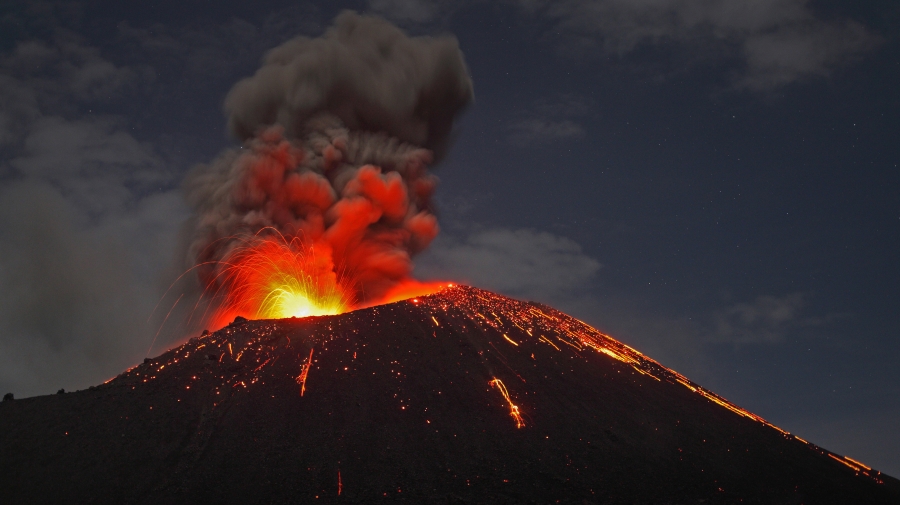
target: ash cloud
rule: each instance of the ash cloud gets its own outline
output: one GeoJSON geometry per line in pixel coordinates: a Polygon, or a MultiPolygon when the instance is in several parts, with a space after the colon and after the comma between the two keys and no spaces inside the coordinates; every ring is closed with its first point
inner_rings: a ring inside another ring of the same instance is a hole
{"type": "Polygon", "coordinates": [[[333,26],[320,38],[297,37],[268,52],[261,67],[253,77],[242,80],[233,87],[225,102],[230,129],[238,138],[249,139],[268,126],[277,124],[283,127],[290,138],[301,135],[310,119],[318,113],[327,112],[339,118],[350,130],[382,131],[400,140],[442,153],[446,146],[454,117],[472,98],[472,86],[456,40],[452,37],[407,37],[400,29],[381,19],[346,11],[337,17],[333,26]]]}
{"type": "MultiPolygon", "coordinates": [[[[680,46],[685,50],[677,57],[694,64],[712,60],[731,60],[739,66],[732,75],[735,88],[761,92],[807,79],[825,76],[859,59],[882,42],[883,38],[868,27],[852,19],[836,16],[823,16],[809,0],[662,0],[646,1],[624,0],[512,0],[506,3],[517,7],[520,13],[551,23],[545,36],[558,40],[560,53],[566,55],[601,54],[605,56],[623,56],[645,47],[680,46]]],[[[488,3],[481,0],[466,2],[449,2],[445,0],[368,0],[368,8],[398,22],[415,25],[437,21],[458,11],[462,5],[488,3]]]]}
{"type": "Polygon", "coordinates": [[[113,101],[132,92],[142,71],[114,64],[75,36],[63,33],[51,41],[24,41],[0,57],[0,287],[0,390],[14,392],[17,397],[51,393],[61,387],[72,390],[102,381],[143,358],[154,332],[147,320],[162,290],[157,291],[159,275],[171,260],[177,224],[185,215],[176,187],[177,175],[151,146],[134,138],[122,117],[84,113],[99,102],[113,101]]]}
{"type": "Polygon", "coordinates": [[[460,279],[466,283],[515,297],[540,301],[563,307],[573,307],[572,301],[579,299],[589,290],[601,266],[598,261],[585,253],[579,244],[570,239],[546,232],[528,229],[514,229],[497,227],[467,230],[458,236],[442,237],[417,266],[417,271],[427,277],[460,279]]]}
{"type": "Polygon", "coordinates": [[[411,257],[425,249],[439,231],[430,200],[437,181],[426,169],[447,149],[454,119],[472,99],[472,85],[455,37],[410,37],[383,19],[345,11],[336,18],[334,25],[319,38],[297,37],[269,51],[254,76],[239,81],[226,96],[225,107],[231,132],[245,143],[240,149],[227,150],[211,163],[197,167],[185,183],[189,203],[193,209],[186,258],[189,265],[197,265],[202,288],[208,293],[221,289],[221,269],[232,252],[260,232],[276,231],[286,237],[296,237],[325,256],[331,267],[351,284],[356,303],[375,299],[412,273],[411,257]]]}

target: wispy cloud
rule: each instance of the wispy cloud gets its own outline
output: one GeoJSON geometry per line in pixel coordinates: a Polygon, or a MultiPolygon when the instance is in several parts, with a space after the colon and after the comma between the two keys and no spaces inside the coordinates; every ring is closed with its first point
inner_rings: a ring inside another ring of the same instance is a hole
{"type": "Polygon", "coordinates": [[[457,2],[451,2],[443,0],[368,0],[367,4],[371,11],[393,21],[403,24],[413,23],[418,24],[427,23],[433,21],[440,16],[453,9],[457,2]]]}
{"type": "Polygon", "coordinates": [[[745,344],[773,344],[781,342],[789,333],[811,327],[820,326],[833,316],[825,318],[807,316],[804,311],[807,307],[807,296],[802,293],[793,293],[787,295],[779,296],[765,295],[748,302],[739,302],[716,311],[713,315],[712,329],[707,334],[707,341],[716,343],[745,344]]]}
{"type": "Polygon", "coordinates": [[[547,143],[560,140],[580,138],[584,136],[584,130],[580,125],[570,120],[555,121],[536,118],[514,121],[510,126],[509,141],[515,145],[520,146],[532,145],[536,143],[547,143]]]}
{"type": "Polygon", "coordinates": [[[541,99],[536,102],[508,125],[508,131],[507,140],[515,146],[522,147],[579,139],[585,135],[585,129],[577,120],[590,112],[592,103],[588,99],[574,95],[568,94],[558,96],[551,99],[541,99]]]}
{"type": "Polygon", "coordinates": [[[194,83],[201,81],[211,82],[221,80],[226,87],[232,83],[236,73],[242,73],[255,69],[264,52],[300,33],[315,34],[325,29],[318,10],[308,2],[272,12],[256,24],[236,17],[224,22],[185,26],[157,24],[146,26],[135,26],[123,21],[117,25],[117,38],[127,55],[154,66],[169,77],[180,76],[194,83]]]}
{"type": "Polygon", "coordinates": [[[879,43],[880,37],[858,22],[848,19],[827,19],[817,14],[806,0],[547,0],[518,0],[518,4],[526,12],[551,20],[555,25],[554,29],[566,43],[585,49],[593,47],[606,54],[624,55],[643,45],[679,44],[689,51],[694,47],[705,47],[711,56],[736,58],[742,62],[742,69],[734,80],[738,87],[761,90],[790,83],[808,77],[825,75],[859,57],[879,43]]]}
{"type": "MultiPolygon", "coordinates": [[[[882,37],[858,21],[846,18],[821,16],[809,0],[510,0],[506,3],[532,19],[551,24],[547,39],[557,39],[562,54],[589,55],[626,55],[641,47],[678,46],[691,61],[733,61],[738,69],[733,74],[733,85],[740,89],[763,91],[809,78],[825,76],[862,57],[882,41],[882,37]]],[[[453,14],[461,4],[444,0],[369,0],[368,5],[373,12],[402,23],[426,24],[453,14]]]]}
{"type": "Polygon", "coordinates": [[[0,283],[0,388],[24,396],[51,392],[61,387],[71,389],[97,383],[142,358],[153,332],[146,322],[160,294],[160,273],[169,267],[177,229],[185,214],[177,186],[178,174],[152,146],[133,137],[124,118],[91,113],[94,104],[114,102],[119,97],[132,96],[142,70],[116,64],[102,57],[98,50],[70,37],[48,42],[24,42],[0,58],[0,100],[4,100],[0,122],[0,283]]]}
{"type": "Polygon", "coordinates": [[[547,303],[564,302],[568,299],[582,295],[590,286],[601,266],[599,262],[585,253],[579,245],[570,239],[549,233],[528,229],[488,228],[470,230],[466,233],[454,236],[448,235],[439,238],[428,253],[418,263],[416,269],[418,275],[429,278],[447,278],[522,298],[543,301],[547,303]]]}

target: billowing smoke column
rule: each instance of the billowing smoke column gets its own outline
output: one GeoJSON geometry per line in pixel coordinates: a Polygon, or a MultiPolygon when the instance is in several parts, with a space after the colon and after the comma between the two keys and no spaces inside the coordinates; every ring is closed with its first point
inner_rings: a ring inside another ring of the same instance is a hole
{"type": "Polygon", "coordinates": [[[370,303],[410,278],[413,256],[427,247],[439,231],[430,200],[437,180],[426,169],[446,150],[454,118],[472,100],[472,85],[455,37],[410,37],[383,19],[343,12],[323,36],[313,39],[300,36],[269,51],[256,74],[235,84],[224,101],[230,129],[243,143],[242,148],[226,151],[210,164],[198,167],[186,181],[188,199],[195,212],[190,228],[189,256],[208,295],[226,291],[224,303],[236,313],[252,309],[237,307],[252,289],[272,303],[274,283],[271,270],[278,270],[286,256],[298,257],[302,278],[298,282],[312,287],[314,297],[337,292],[347,307],[370,303]],[[281,245],[280,261],[270,259],[273,241],[281,245]]]}

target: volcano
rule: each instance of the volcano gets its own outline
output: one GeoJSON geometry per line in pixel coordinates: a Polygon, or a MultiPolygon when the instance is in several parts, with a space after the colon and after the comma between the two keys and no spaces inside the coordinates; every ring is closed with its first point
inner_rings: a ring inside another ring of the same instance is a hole
{"type": "Polygon", "coordinates": [[[367,503],[380,501],[414,503],[708,503],[807,504],[900,503],[900,481],[785,432],[574,318],[541,304],[518,301],[475,288],[455,286],[431,295],[334,316],[248,321],[240,318],[221,330],[198,337],[89,390],[3,402],[0,407],[0,481],[5,503],[367,503]]]}

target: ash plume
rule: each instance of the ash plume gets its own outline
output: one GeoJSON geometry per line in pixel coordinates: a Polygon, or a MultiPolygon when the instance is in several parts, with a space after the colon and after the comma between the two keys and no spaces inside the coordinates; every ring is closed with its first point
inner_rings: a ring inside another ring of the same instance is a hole
{"type": "Polygon", "coordinates": [[[472,99],[472,85],[455,37],[409,37],[387,21],[346,11],[337,17],[332,27],[319,38],[297,37],[268,52],[256,74],[237,83],[226,96],[225,107],[231,132],[244,143],[240,149],[227,150],[211,163],[197,167],[185,182],[187,199],[195,214],[189,224],[187,260],[196,266],[200,281],[207,293],[220,287],[222,267],[234,249],[266,233],[295,238],[316,251],[317,270],[343,278],[356,304],[377,298],[412,273],[411,257],[426,248],[439,231],[431,200],[437,179],[426,170],[447,148],[454,118],[472,99]]]}

